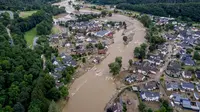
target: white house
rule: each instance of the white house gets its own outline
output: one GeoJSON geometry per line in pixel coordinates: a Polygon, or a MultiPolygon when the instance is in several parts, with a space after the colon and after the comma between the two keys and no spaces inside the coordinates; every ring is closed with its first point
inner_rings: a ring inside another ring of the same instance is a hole
{"type": "Polygon", "coordinates": [[[146,91],[145,92],[141,92],[140,96],[141,95],[142,100],[149,101],[159,101],[160,97],[159,93],[158,92],[154,92],[146,91]]]}
{"type": "Polygon", "coordinates": [[[183,78],[191,79],[192,77],[192,72],[190,71],[183,71],[182,74],[183,78]]]}
{"type": "Polygon", "coordinates": [[[193,91],[194,91],[194,84],[190,83],[187,83],[183,82],[182,84],[181,82],[181,86],[184,90],[193,91]]]}

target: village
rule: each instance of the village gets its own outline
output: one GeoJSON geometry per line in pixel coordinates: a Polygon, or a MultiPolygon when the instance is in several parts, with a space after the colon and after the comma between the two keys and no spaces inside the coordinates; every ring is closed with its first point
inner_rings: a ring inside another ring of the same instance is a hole
{"type": "Polygon", "coordinates": [[[115,101],[115,103],[107,110],[117,110],[117,112],[121,112],[125,110],[128,112],[137,111],[138,107],[134,105],[138,105],[142,102],[151,110],[156,111],[160,106],[160,102],[161,104],[163,99],[169,102],[170,107],[177,111],[200,111],[200,105],[199,98],[200,100],[199,87],[200,87],[199,80],[200,77],[199,59],[200,56],[199,51],[200,30],[195,27],[188,27],[186,23],[178,23],[174,18],[162,17],[158,17],[150,15],[149,16],[156,26],[163,26],[167,24],[170,24],[174,26],[170,31],[162,33],[162,37],[167,41],[162,44],[157,46],[156,50],[152,52],[148,52],[147,55],[143,61],[129,61],[130,66],[128,72],[121,73],[119,77],[119,80],[126,85],[124,88],[129,88],[122,91],[115,101]]]}
{"type": "MultiPolygon", "coordinates": [[[[177,22],[175,18],[152,16],[154,15],[148,15],[157,27],[162,27],[170,24],[172,28],[168,31],[163,32],[159,35],[166,41],[164,43],[157,45],[156,49],[151,52],[147,50],[145,58],[141,61],[133,57],[133,61],[129,62],[129,68],[124,68],[116,79],[122,83],[121,88],[119,87],[120,94],[118,94],[114,101],[110,102],[109,107],[107,104],[107,111],[117,112],[121,112],[125,110],[128,112],[136,112],[141,110],[137,109],[142,101],[148,107],[154,111],[160,107],[160,103],[163,99],[169,102],[170,107],[177,111],[184,110],[188,111],[193,110],[195,111],[200,110],[200,85],[198,81],[200,77],[200,68],[198,68],[199,64],[200,56],[199,52],[200,48],[200,30],[195,27],[188,27],[187,23],[180,22],[182,23],[177,22]]],[[[108,13],[102,17],[102,13],[93,11],[79,12],[76,14],[70,13],[54,20],[54,24],[62,30],[62,33],[49,35],[50,45],[58,49],[60,55],[52,60],[52,62],[56,67],[52,75],[55,79],[58,88],[64,85],[66,79],[62,76],[62,72],[69,66],[75,67],[75,75],[71,77],[72,81],[76,78],[84,74],[88,71],[94,68],[96,76],[102,72],[95,69],[94,66],[100,64],[109,54],[108,49],[114,42],[114,33],[124,30],[121,36],[121,40],[125,36],[134,41],[131,37],[135,34],[131,32],[134,29],[126,29],[127,26],[125,21],[110,21],[104,18],[105,16],[112,17],[112,14],[108,13]],[[85,19],[84,16],[88,17],[88,14],[90,19],[85,19]]],[[[132,15],[131,12],[123,11],[119,10],[120,13],[126,15],[132,15]]],[[[133,43],[126,43],[127,45],[133,43]]]]}

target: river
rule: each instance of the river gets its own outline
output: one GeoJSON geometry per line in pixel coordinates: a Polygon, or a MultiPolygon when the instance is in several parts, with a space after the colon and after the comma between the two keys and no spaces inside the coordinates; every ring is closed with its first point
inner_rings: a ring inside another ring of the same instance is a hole
{"type": "Polygon", "coordinates": [[[69,94],[70,98],[68,102],[63,109],[63,112],[103,112],[106,104],[111,99],[113,95],[117,92],[113,77],[112,76],[109,72],[108,64],[114,61],[117,56],[121,56],[122,58],[122,68],[126,68],[129,66],[128,61],[128,60],[133,58],[133,51],[135,47],[144,42],[145,42],[144,35],[145,37],[145,30],[142,24],[138,21],[122,15],[116,15],[116,14],[111,17],[104,18],[103,20],[124,21],[126,21],[127,25],[127,32],[124,34],[127,35],[131,33],[134,33],[133,39],[128,45],[124,45],[123,42],[122,36],[123,30],[117,31],[114,35],[114,44],[110,45],[108,49],[109,55],[98,65],[97,65],[90,70],[86,73],[74,81],[74,82],[71,86],[69,91],[70,95],[69,94]]]}
{"type": "MultiPolygon", "coordinates": [[[[112,97],[117,91],[116,89],[116,85],[112,76],[109,72],[109,69],[108,64],[112,63],[118,55],[122,57],[122,68],[126,68],[129,66],[128,61],[128,60],[133,58],[133,51],[135,47],[144,42],[145,42],[144,36],[146,35],[145,29],[142,24],[138,21],[122,15],[117,14],[113,14],[113,16],[111,17],[102,18],[102,20],[122,21],[126,21],[127,25],[127,30],[125,31],[125,35],[128,35],[134,32],[133,39],[128,45],[124,45],[122,33],[124,32],[123,29],[119,31],[117,31],[114,35],[114,44],[110,45],[108,49],[108,51],[109,55],[98,65],[97,65],[77,79],[74,82],[71,86],[69,90],[69,97],[70,97],[68,102],[65,106],[62,111],[65,112],[103,112],[106,105],[112,97]]],[[[67,12],[72,12],[74,11],[73,7],[68,5],[68,0],[66,0],[59,3],[53,4],[55,5],[64,6],[67,12]]]]}

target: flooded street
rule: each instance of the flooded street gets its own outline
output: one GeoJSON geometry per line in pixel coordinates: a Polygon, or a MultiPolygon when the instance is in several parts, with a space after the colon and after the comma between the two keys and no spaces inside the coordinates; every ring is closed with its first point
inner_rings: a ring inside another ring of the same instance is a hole
{"type": "Polygon", "coordinates": [[[108,17],[103,19],[104,20],[122,21],[126,21],[127,25],[127,29],[125,35],[127,35],[131,33],[136,33],[133,37],[133,39],[128,45],[124,45],[123,42],[122,36],[123,30],[117,31],[114,35],[114,42],[115,43],[110,46],[109,45],[108,51],[109,55],[98,65],[97,65],[90,70],[86,73],[74,81],[74,82],[71,86],[69,93],[70,98],[68,102],[65,106],[63,110],[63,112],[103,112],[106,104],[111,99],[113,94],[117,91],[116,88],[113,77],[112,76],[109,72],[108,64],[114,61],[117,56],[121,56],[122,58],[122,68],[126,68],[129,66],[128,61],[128,60],[133,58],[133,52],[134,48],[145,41],[144,37],[145,35],[145,30],[140,22],[134,19],[129,19],[131,18],[121,15],[113,15],[112,17],[108,17]]]}

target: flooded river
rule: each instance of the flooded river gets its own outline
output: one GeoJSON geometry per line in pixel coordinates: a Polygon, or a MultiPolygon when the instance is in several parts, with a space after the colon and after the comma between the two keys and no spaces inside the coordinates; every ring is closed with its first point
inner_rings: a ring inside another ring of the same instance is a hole
{"type": "Polygon", "coordinates": [[[105,21],[105,19],[117,21],[126,21],[126,22],[128,26],[125,35],[127,35],[131,33],[135,33],[133,37],[133,39],[128,45],[124,45],[123,43],[122,34],[123,30],[117,31],[114,35],[114,44],[110,45],[108,49],[109,55],[98,65],[97,65],[90,70],[86,73],[74,81],[74,82],[71,86],[69,93],[70,98],[68,103],[67,103],[63,109],[63,112],[103,112],[106,104],[111,99],[113,94],[117,91],[116,88],[113,77],[112,76],[109,72],[108,64],[114,61],[117,56],[121,56],[122,58],[122,68],[126,68],[129,66],[128,61],[128,60],[133,58],[133,52],[134,48],[145,41],[144,37],[145,35],[145,30],[140,22],[134,19],[131,19],[125,16],[121,15],[113,15],[112,17],[104,18],[105,21]]]}

